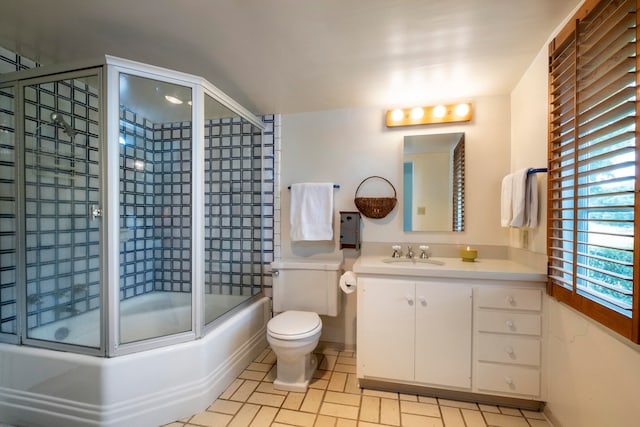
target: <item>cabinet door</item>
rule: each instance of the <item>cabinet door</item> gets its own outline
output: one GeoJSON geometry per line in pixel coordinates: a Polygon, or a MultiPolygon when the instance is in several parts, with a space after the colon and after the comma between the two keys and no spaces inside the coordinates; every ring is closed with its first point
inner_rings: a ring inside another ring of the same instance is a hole
{"type": "Polygon", "coordinates": [[[415,381],[425,383],[452,387],[471,388],[472,301],[472,287],[449,284],[428,282],[430,283],[416,283],[416,338],[415,381]]]}
{"type": "Polygon", "coordinates": [[[358,283],[358,311],[357,326],[358,372],[359,376],[383,378],[408,381],[412,381],[414,376],[414,324],[415,308],[414,283],[409,281],[371,278],[361,278],[358,283]]]}

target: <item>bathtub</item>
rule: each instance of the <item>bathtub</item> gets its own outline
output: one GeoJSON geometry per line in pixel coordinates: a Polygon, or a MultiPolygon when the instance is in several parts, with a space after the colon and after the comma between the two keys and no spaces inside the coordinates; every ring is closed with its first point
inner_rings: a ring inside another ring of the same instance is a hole
{"type": "MultiPolygon", "coordinates": [[[[178,292],[151,292],[120,302],[120,318],[121,342],[127,343],[153,337],[159,337],[181,332],[191,330],[191,294],[178,292]]],[[[98,323],[100,314],[98,309],[74,316],[31,329],[28,334],[30,338],[54,341],[91,347],[99,347],[98,323]],[[64,330],[62,336],[57,333],[64,330]]],[[[205,325],[238,305],[249,298],[249,296],[205,294],[205,325]]]]}
{"type": "MultiPolygon", "coordinates": [[[[103,358],[58,351],[0,343],[0,422],[23,426],[63,427],[110,426],[158,426],[203,411],[266,346],[266,324],[270,316],[269,298],[260,298],[229,317],[200,339],[175,345],[112,358],[103,358]]],[[[68,325],[70,339],[74,333],[83,334],[82,325],[68,325]]],[[[150,309],[147,315],[157,310],[150,309]]]]}

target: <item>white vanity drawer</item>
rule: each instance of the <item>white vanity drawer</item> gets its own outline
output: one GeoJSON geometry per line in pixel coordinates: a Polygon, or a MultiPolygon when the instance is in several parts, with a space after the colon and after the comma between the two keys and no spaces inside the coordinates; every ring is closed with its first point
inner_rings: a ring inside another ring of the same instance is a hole
{"type": "Polygon", "coordinates": [[[539,396],[540,392],[540,369],[520,366],[504,365],[485,363],[477,363],[476,382],[475,384],[478,391],[487,391],[534,396],[539,396]]]}
{"type": "Polygon", "coordinates": [[[490,308],[516,310],[531,310],[540,311],[542,306],[542,291],[538,289],[506,288],[487,287],[478,287],[474,296],[477,308],[490,308]]]}
{"type": "Polygon", "coordinates": [[[476,359],[479,361],[484,361],[524,365],[539,366],[541,357],[540,342],[539,338],[532,338],[510,335],[483,334],[478,334],[476,359]]]}
{"type": "Polygon", "coordinates": [[[509,312],[482,310],[478,310],[477,317],[477,330],[483,332],[490,332],[514,334],[534,335],[539,336],[541,333],[541,315],[535,314],[509,312]]]}

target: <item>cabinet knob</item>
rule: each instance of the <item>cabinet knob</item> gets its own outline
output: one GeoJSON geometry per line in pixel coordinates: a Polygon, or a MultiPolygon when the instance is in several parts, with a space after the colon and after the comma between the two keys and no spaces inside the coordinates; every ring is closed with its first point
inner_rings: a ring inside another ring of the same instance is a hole
{"type": "Polygon", "coordinates": [[[512,306],[515,306],[516,302],[514,297],[510,295],[506,298],[507,303],[512,306]]]}
{"type": "Polygon", "coordinates": [[[425,306],[427,305],[427,301],[425,297],[423,296],[421,296],[418,298],[421,304],[421,305],[425,306]]]}
{"type": "Polygon", "coordinates": [[[511,377],[505,377],[505,383],[509,385],[511,387],[513,387],[514,383],[511,377]]]}
{"type": "Polygon", "coordinates": [[[515,355],[514,349],[510,346],[507,346],[504,350],[507,354],[513,358],[515,355]]]}
{"type": "Polygon", "coordinates": [[[409,305],[413,305],[414,301],[414,297],[412,295],[408,295],[407,294],[406,299],[409,305]]]}
{"type": "Polygon", "coordinates": [[[515,330],[515,325],[513,321],[511,320],[507,320],[505,323],[506,327],[510,330],[515,330]]]}

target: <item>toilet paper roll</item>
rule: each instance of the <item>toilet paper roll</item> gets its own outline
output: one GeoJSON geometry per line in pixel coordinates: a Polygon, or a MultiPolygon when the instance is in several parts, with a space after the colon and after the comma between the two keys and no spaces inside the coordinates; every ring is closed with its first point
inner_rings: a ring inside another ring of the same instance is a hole
{"type": "Polygon", "coordinates": [[[351,271],[346,271],[340,278],[339,285],[342,290],[345,294],[349,294],[353,293],[356,289],[357,283],[357,276],[351,271]]]}

